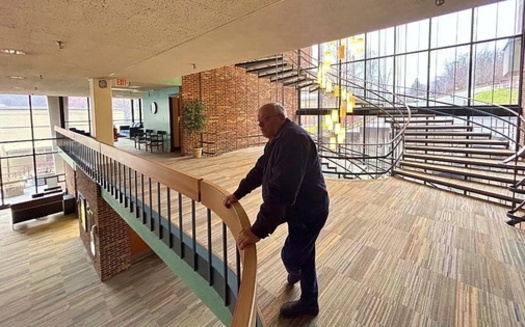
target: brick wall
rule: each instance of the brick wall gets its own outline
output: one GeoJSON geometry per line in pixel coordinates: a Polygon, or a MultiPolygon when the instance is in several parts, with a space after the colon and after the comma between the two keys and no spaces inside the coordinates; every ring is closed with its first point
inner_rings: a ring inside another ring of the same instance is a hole
{"type": "MultiPolygon", "coordinates": [[[[185,100],[194,99],[201,99],[207,108],[208,124],[205,132],[202,137],[204,141],[214,142],[216,144],[205,146],[204,151],[219,153],[231,151],[266,142],[260,133],[257,120],[257,112],[259,107],[268,102],[280,102],[287,108],[289,117],[294,121],[297,108],[297,90],[293,87],[284,87],[279,83],[270,83],[269,79],[258,78],[256,74],[246,73],[245,69],[229,66],[182,77],[181,96],[183,106],[185,100]]],[[[191,153],[191,149],[201,136],[182,135],[182,154],[191,153]]]]}
{"type": "MultiPolygon", "coordinates": [[[[80,236],[88,252],[92,257],[94,266],[98,273],[102,282],[129,268],[131,263],[130,227],[126,223],[111,207],[102,197],[100,187],[84,173],[81,169],[77,169],[77,186],[78,194],[86,199],[92,214],[88,219],[88,229],[86,232],[83,226],[80,226],[80,236]],[[95,243],[96,247],[94,257],[91,253],[90,244],[92,234],[95,238],[95,243]],[[96,233],[90,233],[94,225],[96,225],[96,233]]],[[[82,219],[79,219],[80,225],[82,225],[82,219]]]]}
{"type": "Polygon", "coordinates": [[[65,163],[64,162],[65,172],[65,180],[67,192],[69,194],[75,195],[76,198],[76,172],[69,164],[65,163]]]}

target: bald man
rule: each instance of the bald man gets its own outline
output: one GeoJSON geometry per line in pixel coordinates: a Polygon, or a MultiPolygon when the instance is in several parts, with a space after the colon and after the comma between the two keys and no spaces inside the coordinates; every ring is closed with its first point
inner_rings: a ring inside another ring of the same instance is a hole
{"type": "Polygon", "coordinates": [[[224,205],[228,207],[261,185],[263,201],[254,224],[240,233],[236,243],[243,250],[247,245],[256,243],[275,231],[278,225],[288,223],[288,235],[280,255],[288,273],[287,281],[291,286],[300,281],[301,289],[301,296],[299,300],[286,303],[281,307],[280,314],[287,319],[305,315],[317,315],[319,311],[318,300],[318,288],[315,261],[315,242],[328,217],[329,200],[315,144],[306,131],[288,119],[285,108],[277,103],[268,103],[259,108],[258,115],[259,126],[263,135],[269,140],[265,147],[264,152],[255,165],[240,183],[236,191],[224,199],[224,205]]]}

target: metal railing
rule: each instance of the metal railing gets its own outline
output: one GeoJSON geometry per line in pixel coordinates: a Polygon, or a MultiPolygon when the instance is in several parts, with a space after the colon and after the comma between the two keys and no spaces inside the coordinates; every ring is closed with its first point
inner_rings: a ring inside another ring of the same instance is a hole
{"type": "MultiPolygon", "coordinates": [[[[399,96],[378,84],[363,80],[356,81],[343,78],[337,70],[342,68],[338,64],[334,64],[326,76],[336,85],[347,88],[352,91],[360,108],[366,107],[368,114],[374,111],[376,116],[382,115],[392,120],[392,124],[398,127],[394,133],[389,133],[383,140],[378,138],[373,142],[350,142],[331,144],[322,137],[317,138],[317,142],[321,160],[330,162],[339,161],[335,166],[344,167],[343,170],[338,170],[336,174],[344,178],[379,178],[390,175],[402,158],[404,146],[404,132],[411,119],[411,109],[403,103],[399,96]],[[372,95],[374,99],[364,96],[358,94],[365,94],[372,95]]],[[[320,64],[317,59],[299,50],[297,54],[305,73],[316,79],[320,64]]],[[[363,130],[365,135],[368,122],[363,115],[363,130]]],[[[351,137],[347,130],[347,138],[351,137]]]]}
{"type": "Polygon", "coordinates": [[[239,327],[258,326],[262,324],[256,309],[256,282],[257,260],[256,248],[254,244],[239,252],[234,239],[241,230],[250,226],[249,220],[241,205],[237,203],[230,208],[226,208],[222,203],[223,199],[228,193],[218,185],[134,155],[97,141],[89,137],[56,127],[56,131],[59,136],[59,148],[82,170],[131,214],[172,251],[173,255],[177,255],[202,276],[224,301],[224,305],[232,312],[231,326],[239,327]]]}

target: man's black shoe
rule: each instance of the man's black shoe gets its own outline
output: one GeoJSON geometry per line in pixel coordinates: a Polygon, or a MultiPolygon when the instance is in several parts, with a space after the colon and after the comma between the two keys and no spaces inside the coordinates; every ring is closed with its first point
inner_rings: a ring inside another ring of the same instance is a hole
{"type": "Polygon", "coordinates": [[[319,308],[317,304],[311,305],[304,304],[300,301],[294,301],[288,302],[283,304],[280,309],[280,315],[284,318],[294,318],[306,315],[310,315],[315,316],[319,313],[319,308]]]}
{"type": "Polygon", "coordinates": [[[298,275],[291,274],[289,273],[287,277],[287,280],[288,284],[293,285],[300,281],[300,276],[298,275]]]}

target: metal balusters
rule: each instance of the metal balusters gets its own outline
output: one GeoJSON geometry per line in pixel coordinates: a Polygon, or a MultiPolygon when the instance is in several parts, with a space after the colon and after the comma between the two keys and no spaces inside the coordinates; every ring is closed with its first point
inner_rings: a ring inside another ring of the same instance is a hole
{"type": "Polygon", "coordinates": [[[122,203],[123,201],[122,192],[122,181],[121,168],[121,164],[122,163],[118,162],[118,188],[119,192],[118,193],[118,197],[119,203],[123,204],[122,203]]]}
{"type": "Polygon", "coordinates": [[[112,159],[110,159],[110,163],[111,175],[110,174],[111,182],[111,195],[114,196],[116,195],[115,178],[114,180],[115,172],[115,168],[114,160],[112,159]]]}
{"type": "Polygon", "coordinates": [[[211,222],[211,210],[207,208],[207,222],[208,250],[208,278],[209,284],[210,286],[214,284],[213,276],[212,255],[212,234],[211,227],[212,229],[211,222]]]}
{"type": "Polygon", "coordinates": [[[227,227],[225,223],[223,221],[222,225],[222,229],[223,249],[223,265],[224,287],[224,301],[225,307],[229,305],[228,281],[228,264],[227,243],[227,227]]]}
{"type": "Polygon", "coordinates": [[[141,207],[142,223],[145,224],[146,224],[146,214],[144,204],[144,176],[145,175],[141,174],[141,197],[141,207]]]}
{"type": "MultiPolygon", "coordinates": [[[[128,168],[124,165],[122,170],[123,178],[123,199],[121,199],[120,203],[124,202],[124,207],[127,207],[127,199],[126,182],[127,182],[126,175],[126,168],[128,168]]],[[[122,192],[121,193],[122,195],[122,192]]]]}
{"type": "Polygon", "coordinates": [[[178,194],[179,214],[179,230],[180,250],[180,254],[181,258],[184,258],[185,256],[183,242],[183,207],[182,194],[180,193],[178,194]]]}
{"type": "Polygon", "coordinates": [[[153,208],[151,207],[153,206],[152,191],[152,187],[151,178],[148,178],[149,190],[149,219],[150,231],[154,231],[153,208]]]}
{"type": "Polygon", "coordinates": [[[197,264],[196,240],[196,215],[195,200],[192,199],[191,203],[192,223],[191,230],[192,228],[192,240],[193,260],[193,267],[195,271],[198,269],[197,264]]]}
{"type": "Polygon", "coordinates": [[[97,170],[96,168],[97,176],[97,181],[99,185],[102,185],[102,181],[101,170],[102,170],[101,159],[102,154],[101,153],[97,151],[96,154],[96,164],[97,170]]]}
{"type": "Polygon", "coordinates": [[[157,224],[159,240],[160,238],[162,241],[163,235],[163,227],[161,223],[161,211],[162,213],[161,206],[161,187],[159,182],[157,182],[157,203],[158,207],[157,224]]]}
{"type": "Polygon", "coordinates": [[[170,249],[173,248],[173,239],[172,230],[171,211],[171,190],[168,186],[167,189],[167,209],[168,227],[169,245],[170,249]]]}
{"type": "Polygon", "coordinates": [[[129,199],[129,212],[132,213],[133,213],[132,196],[132,184],[131,169],[132,168],[128,167],[128,171],[129,187],[128,197],[129,199]]]}
{"type": "Polygon", "coordinates": [[[140,216],[139,204],[138,195],[138,184],[137,175],[137,171],[134,171],[135,189],[135,217],[138,219],[140,216]]]}
{"type": "Polygon", "coordinates": [[[107,162],[107,157],[103,155],[102,156],[102,168],[103,182],[103,186],[106,191],[108,191],[107,174],[107,165],[106,160],[107,162]]]}

